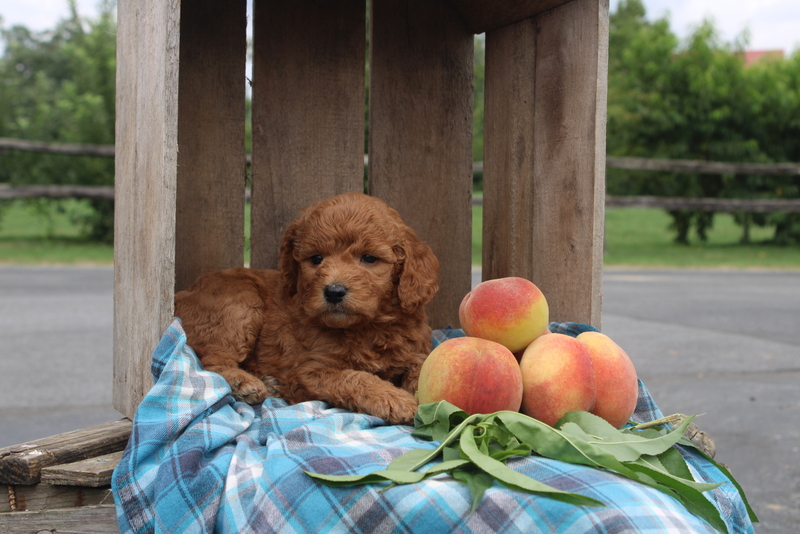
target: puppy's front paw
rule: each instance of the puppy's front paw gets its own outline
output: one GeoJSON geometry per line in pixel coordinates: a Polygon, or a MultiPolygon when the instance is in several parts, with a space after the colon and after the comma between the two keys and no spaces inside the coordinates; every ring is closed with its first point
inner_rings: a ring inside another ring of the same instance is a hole
{"type": "Polygon", "coordinates": [[[231,388],[233,397],[237,400],[250,404],[260,404],[270,393],[267,385],[255,376],[239,368],[232,369],[230,368],[218,371],[226,380],[231,388]]]}
{"type": "Polygon", "coordinates": [[[278,380],[274,377],[270,375],[266,375],[261,378],[261,380],[266,387],[267,391],[267,396],[272,397],[280,397],[280,384],[278,380]]]}
{"type": "Polygon", "coordinates": [[[414,419],[418,406],[418,401],[415,396],[403,390],[398,390],[398,394],[384,400],[375,410],[372,414],[382,418],[390,424],[404,424],[409,425],[413,424],[414,419]]]}

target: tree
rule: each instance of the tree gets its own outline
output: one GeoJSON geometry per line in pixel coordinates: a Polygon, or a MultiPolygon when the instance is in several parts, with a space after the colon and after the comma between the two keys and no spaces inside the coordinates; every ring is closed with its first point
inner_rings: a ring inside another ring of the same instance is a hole
{"type": "MultiPolygon", "coordinates": [[[[608,150],[611,155],[738,162],[765,162],[798,161],[796,142],[798,131],[798,60],[770,63],[754,68],[745,68],[740,56],[746,42],[746,34],[732,44],[722,42],[712,24],[706,20],[683,44],[671,33],[667,19],[647,22],[641,0],[623,0],[610,18],[608,150]]],[[[767,196],[797,196],[796,179],[760,176],[693,175],[637,172],[611,169],[608,174],[608,189],[611,194],[638,194],[668,196],[756,198],[767,196]]],[[[703,241],[713,221],[713,213],[680,210],[670,212],[678,243],[687,243],[692,226],[703,241]]],[[[776,241],[791,241],[792,230],[780,225],[782,221],[792,227],[793,217],[740,214],[737,219],[746,228],[751,221],[760,224],[776,223],[776,241]]]]}
{"type": "MultiPolygon", "coordinates": [[[[5,45],[5,51],[0,63],[0,136],[35,140],[71,143],[114,144],[115,78],[115,53],[116,27],[113,1],[101,1],[99,17],[94,21],[79,16],[75,0],[69,0],[70,16],[57,24],[55,29],[42,32],[32,32],[24,27],[0,28],[5,45]]],[[[108,159],[12,152],[3,156],[3,164],[0,168],[0,183],[19,184],[60,184],[113,185],[114,163],[108,159]]],[[[89,238],[111,241],[113,233],[113,204],[109,201],[92,201],[92,214],[83,218],[89,238]]],[[[63,202],[54,200],[41,201],[35,203],[44,211],[63,208],[63,202]]]]}

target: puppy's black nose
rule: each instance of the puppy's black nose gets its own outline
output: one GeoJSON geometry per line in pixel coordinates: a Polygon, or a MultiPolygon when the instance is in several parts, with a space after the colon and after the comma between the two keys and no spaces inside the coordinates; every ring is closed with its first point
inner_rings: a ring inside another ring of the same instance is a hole
{"type": "Polygon", "coordinates": [[[324,292],[324,296],[326,301],[332,304],[337,304],[341,302],[345,297],[347,293],[347,288],[339,284],[332,284],[325,287],[324,292]]]}

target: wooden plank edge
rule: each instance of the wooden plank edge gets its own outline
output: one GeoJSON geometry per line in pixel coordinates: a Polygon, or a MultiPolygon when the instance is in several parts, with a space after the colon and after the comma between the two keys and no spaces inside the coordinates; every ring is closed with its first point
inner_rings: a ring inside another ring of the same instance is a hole
{"type": "Polygon", "coordinates": [[[119,451],[109,454],[70,463],[46,467],[41,470],[41,484],[89,487],[97,487],[110,485],[113,471],[121,459],[124,451],[119,451]]]}
{"type": "Polygon", "coordinates": [[[67,508],[71,508],[114,503],[113,495],[110,486],[97,488],[91,487],[65,486],[58,486],[47,484],[5,486],[7,497],[5,501],[0,500],[0,513],[47,510],[67,508]]]}
{"type": "Polygon", "coordinates": [[[524,20],[559,6],[572,0],[519,0],[502,2],[497,0],[449,0],[451,4],[459,14],[473,33],[478,34],[486,32],[524,20]]]}
{"type": "Polygon", "coordinates": [[[116,516],[116,507],[111,505],[90,506],[49,510],[16,512],[0,513],[0,532],[18,534],[37,534],[41,532],[67,532],[75,534],[94,534],[119,532],[116,516]]]}
{"type": "Polygon", "coordinates": [[[41,469],[50,466],[82,460],[123,450],[127,443],[131,433],[132,423],[129,419],[122,419],[29,442],[0,449],[0,484],[15,485],[31,485],[39,482],[41,469]]]}
{"type": "Polygon", "coordinates": [[[606,196],[606,207],[623,207],[656,208],[671,210],[693,210],[731,213],[736,212],[800,212],[800,199],[737,199],[715,198],[665,197],[643,196],[606,196]]]}

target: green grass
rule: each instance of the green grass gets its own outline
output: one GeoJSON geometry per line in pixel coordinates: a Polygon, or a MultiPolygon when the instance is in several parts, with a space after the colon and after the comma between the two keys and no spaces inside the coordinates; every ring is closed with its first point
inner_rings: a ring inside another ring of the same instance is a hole
{"type": "MultiPolygon", "coordinates": [[[[735,269],[800,269],[800,246],[777,246],[769,243],[774,229],[753,227],[751,231],[751,244],[745,245],[740,244],[742,230],[734,222],[731,214],[716,214],[713,227],[708,233],[708,240],[705,244],[692,235],[688,246],[674,243],[674,233],[668,230],[671,219],[665,211],[655,209],[615,208],[606,211],[604,266],[609,267],[726,268],[735,269]]],[[[481,240],[482,208],[476,207],[473,216],[473,264],[481,264],[481,240]]]]}
{"type": "Polygon", "coordinates": [[[688,246],[674,243],[674,233],[667,229],[671,219],[665,211],[653,209],[615,208],[606,211],[604,265],[611,266],[692,268],[773,269],[800,269],[800,246],[779,246],[769,243],[775,229],[751,227],[751,244],[741,244],[742,230],[734,221],[731,214],[715,214],[713,226],[708,233],[708,240],[704,243],[692,235],[688,246]]]}
{"type": "Polygon", "coordinates": [[[113,264],[113,245],[91,242],[81,237],[79,228],[72,219],[73,215],[81,213],[88,209],[84,202],[75,200],[64,202],[65,211],[46,216],[29,203],[21,201],[13,201],[0,205],[0,263],[6,264],[113,264]]]}
{"type": "MultiPolygon", "coordinates": [[[[741,228],[736,225],[730,215],[717,214],[705,244],[693,237],[689,247],[673,243],[673,233],[667,229],[670,219],[664,211],[652,209],[617,208],[607,210],[606,215],[605,266],[610,267],[723,268],[740,269],[800,269],[800,246],[775,246],[768,242],[772,235],[773,230],[754,227],[751,232],[752,245],[740,245],[741,228]]],[[[16,201],[0,205],[0,264],[113,264],[113,246],[90,242],[81,238],[79,229],[72,220],[70,213],[78,213],[87,207],[78,201],[68,203],[66,212],[55,214],[49,219],[22,202],[16,201]]],[[[481,263],[481,242],[482,208],[476,207],[473,213],[473,264],[481,263]]],[[[249,251],[246,243],[246,256],[249,251]]]]}

